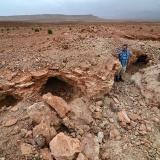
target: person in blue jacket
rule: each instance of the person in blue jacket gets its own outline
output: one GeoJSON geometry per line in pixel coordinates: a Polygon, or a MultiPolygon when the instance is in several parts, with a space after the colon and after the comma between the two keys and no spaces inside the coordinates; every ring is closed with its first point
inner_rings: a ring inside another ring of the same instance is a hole
{"type": "Polygon", "coordinates": [[[119,50],[119,48],[117,52],[120,63],[121,64],[120,69],[118,72],[117,77],[116,75],[116,80],[119,81],[124,81],[123,76],[123,75],[126,71],[130,57],[132,56],[132,52],[128,50],[128,46],[129,45],[125,44],[121,47],[123,48],[119,50]]]}

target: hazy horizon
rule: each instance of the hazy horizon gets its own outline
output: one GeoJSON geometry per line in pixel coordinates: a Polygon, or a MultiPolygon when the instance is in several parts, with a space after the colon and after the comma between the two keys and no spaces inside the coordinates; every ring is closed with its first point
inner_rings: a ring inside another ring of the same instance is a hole
{"type": "Polygon", "coordinates": [[[99,0],[101,1],[95,0],[62,0],[13,0],[1,0],[0,3],[0,16],[4,16],[25,15],[29,15],[50,14],[54,14],[75,15],[94,15],[102,18],[111,19],[160,19],[160,1],[158,0],[136,0],[132,1],[124,0],[99,0]]]}

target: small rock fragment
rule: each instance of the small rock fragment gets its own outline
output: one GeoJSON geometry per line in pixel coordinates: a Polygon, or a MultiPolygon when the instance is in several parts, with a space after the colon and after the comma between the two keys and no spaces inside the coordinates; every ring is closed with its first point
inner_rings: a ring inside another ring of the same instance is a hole
{"type": "Polygon", "coordinates": [[[9,127],[15,125],[17,122],[18,121],[17,118],[12,118],[8,120],[4,123],[4,127],[9,127]]]}
{"type": "Polygon", "coordinates": [[[40,150],[40,155],[41,155],[43,160],[53,160],[52,155],[51,157],[51,153],[48,148],[45,148],[40,150]]]}
{"type": "Polygon", "coordinates": [[[98,142],[101,143],[102,143],[104,137],[104,133],[102,132],[98,132],[98,137],[97,135],[98,139],[98,142]]]}
{"type": "Polygon", "coordinates": [[[110,103],[110,107],[112,112],[119,112],[119,109],[115,103],[111,102],[110,103]]]}
{"type": "Polygon", "coordinates": [[[102,118],[102,113],[100,112],[94,112],[93,114],[93,118],[101,120],[102,118]]]}
{"type": "Polygon", "coordinates": [[[119,131],[117,131],[119,130],[114,127],[112,127],[110,131],[110,139],[113,139],[120,140],[121,136],[119,131]]]}
{"type": "Polygon", "coordinates": [[[125,124],[126,124],[130,123],[130,119],[127,114],[126,111],[120,111],[122,112],[118,112],[118,117],[119,121],[125,124]]]}
{"type": "Polygon", "coordinates": [[[19,111],[18,110],[18,106],[14,106],[14,107],[9,110],[13,112],[19,111]]]}
{"type": "Polygon", "coordinates": [[[35,140],[36,144],[41,148],[43,148],[45,146],[46,142],[46,140],[44,136],[40,134],[41,135],[37,135],[34,140],[35,140]]]}
{"type": "Polygon", "coordinates": [[[88,159],[84,154],[80,153],[79,154],[76,160],[88,160],[88,159]]]}
{"type": "Polygon", "coordinates": [[[38,71],[32,71],[31,73],[32,77],[36,79],[40,79],[44,77],[48,74],[48,71],[46,70],[42,70],[38,71]]]}
{"type": "Polygon", "coordinates": [[[96,106],[103,106],[103,101],[97,101],[96,104],[96,106]]]}
{"type": "Polygon", "coordinates": [[[34,147],[31,145],[26,143],[22,143],[21,146],[20,145],[22,155],[28,156],[33,154],[34,152],[34,147]]]}

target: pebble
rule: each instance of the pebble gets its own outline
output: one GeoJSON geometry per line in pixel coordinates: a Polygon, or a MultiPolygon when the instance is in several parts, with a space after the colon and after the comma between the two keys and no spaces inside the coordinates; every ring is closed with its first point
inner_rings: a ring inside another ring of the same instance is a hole
{"type": "Polygon", "coordinates": [[[10,109],[13,113],[14,112],[18,111],[18,106],[16,106],[10,109]]]}
{"type": "Polygon", "coordinates": [[[114,119],[113,118],[109,118],[109,122],[114,123],[114,119]]]}
{"type": "Polygon", "coordinates": [[[104,133],[102,132],[98,132],[97,139],[98,137],[98,142],[101,144],[103,140],[104,136],[104,133]]]}
{"type": "Polygon", "coordinates": [[[115,97],[113,97],[113,99],[118,105],[120,103],[118,99],[115,97]]]}
{"type": "Polygon", "coordinates": [[[46,142],[46,140],[44,136],[42,135],[38,135],[38,136],[34,138],[36,139],[34,139],[37,145],[41,148],[43,148],[45,146],[46,142]]]}
{"type": "Polygon", "coordinates": [[[21,129],[20,135],[23,139],[26,135],[27,133],[27,130],[25,129],[21,129]]]}
{"type": "Polygon", "coordinates": [[[102,113],[100,112],[94,112],[93,115],[94,118],[97,119],[101,120],[102,118],[102,113]]]}
{"type": "Polygon", "coordinates": [[[98,106],[102,107],[103,105],[103,101],[97,101],[96,104],[96,106],[98,106]]]}
{"type": "Polygon", "coordinates": [[[160,121],[157,117],[152,118],[153,121],[159,123],[160,121]]]}

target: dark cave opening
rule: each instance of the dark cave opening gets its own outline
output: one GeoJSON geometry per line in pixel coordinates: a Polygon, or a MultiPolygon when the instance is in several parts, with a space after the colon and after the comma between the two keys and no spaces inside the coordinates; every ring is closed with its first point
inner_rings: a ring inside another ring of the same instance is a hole
{"type": "Polygon", "coordinates": [[[0,108],[4,107],[5,105],[6,107],[15,106],[19,101],[19,100],[16,96],[8,94],[9,95],[4,95],[1,97],[0,104],[0,108]]]}
{"type": "Polygon", "coordinates": [[[128,72],[133,74],[134,73],[138,72],[139,70],[145,68],[147,65],[149,61],[149,59],[147,55],[145,54],[138,56],[135,62],[132,64],[128,66],[128,72]]]}
{"type": "Polygon", "coordinates": [[[58,76],[54,76],[56,77],[49,77],[45,84],[43,85],[41,89],[41,93],[42,95],[47,93],[49,92],[56,96],[62,97],[62,98],[68,102],[68,101],[72,100],[72,99],[75,94],[75,87],[70,84],[64,80],[60,77],[58,76]]]}

